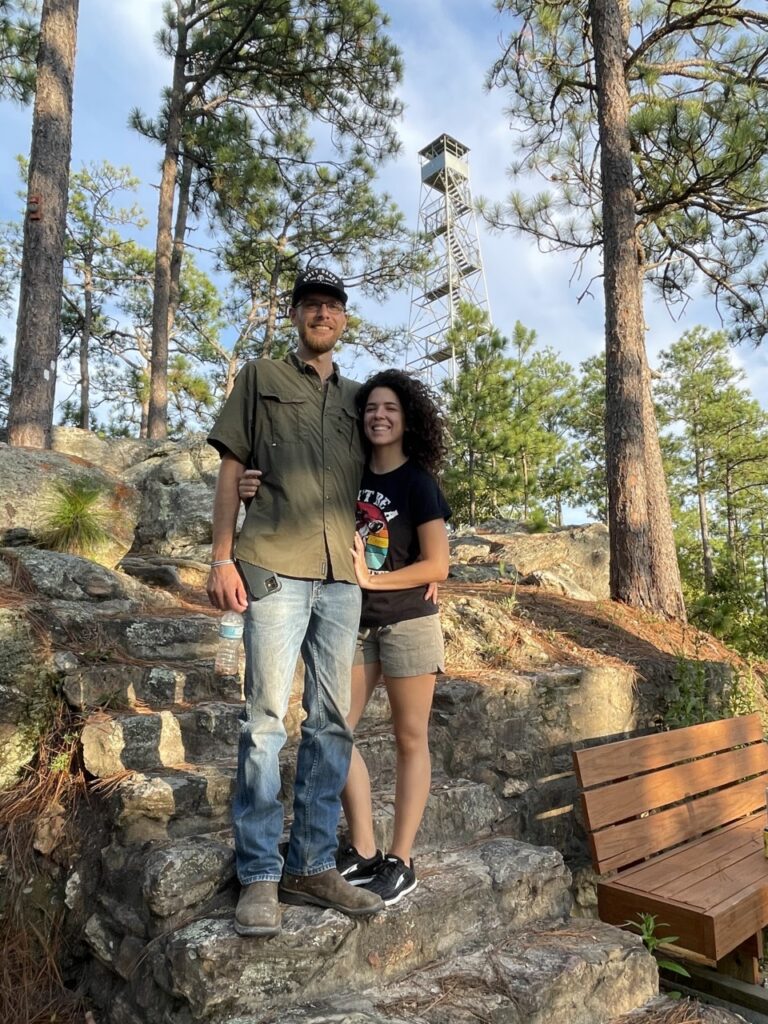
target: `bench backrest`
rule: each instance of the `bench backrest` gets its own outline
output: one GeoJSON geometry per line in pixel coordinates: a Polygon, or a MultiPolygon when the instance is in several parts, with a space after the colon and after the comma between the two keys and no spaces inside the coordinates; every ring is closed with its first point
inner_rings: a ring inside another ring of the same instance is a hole
{"type": "Polygon", "coordinates": [[[596,871],[601,874],[624,867],[750,815],[765,807],[765,790],[768,785],[768,745],[764,741],[760,715],[754,714],[674,730],[574,751],[574,764],[582,795],[582,805],[596,871]]]}

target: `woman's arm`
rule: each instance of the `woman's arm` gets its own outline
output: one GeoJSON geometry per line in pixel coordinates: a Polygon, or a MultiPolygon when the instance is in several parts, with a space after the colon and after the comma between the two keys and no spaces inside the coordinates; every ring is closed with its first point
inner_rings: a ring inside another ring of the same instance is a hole
{"type": "Polygon", "coordinates": [[[355,534],[353,554],[356,576],[359,584],[363,589],[388,591],[414,588],[447,579],[449,568],[449,550],[447,530],[444,519],[436,519],[420,525],[417,529],[421,554],[420,560],[395,571],[378,574],[371,574],[365,562],[365,548],[359,534],[355,534]]]}

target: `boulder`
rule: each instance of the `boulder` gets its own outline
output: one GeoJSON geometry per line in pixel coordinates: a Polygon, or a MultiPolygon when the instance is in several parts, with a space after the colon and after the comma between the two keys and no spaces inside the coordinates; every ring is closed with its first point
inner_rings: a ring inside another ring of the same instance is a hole
{"type": "Polygon", "coordinates": [[[0,608],[0,647],[3,653],[0,662],[0,791],[9,788],[16,780],[20,771],[32,758],[37,748],[38,740],[48,721],[54,665],[50,652],[35,633],[29,619],[22,608],[0,608]]]}
{"type": "Polygon", "coordinates": [[[540,570],[518,579],[521,585],[537,587],[552,592],[558,593],[575,600],[592,601],[596,598],[594,593],[580,586],[566,577],[547,570],[540,570]]]}
{"type": "Polygon", "coordinates": [[[128,468],[146,459],[165,442],[127,438],[112,438],[106,439],[93,432],[70,426],[59,426],[52,429],[52,450],[73,456],[99,466],[106,472],[119,478],[123,476],[128,468]]]}
{"type": "Polygon", "coordinates": [[[502,576],[511,576],[521,583],[534,574],[530,584],[586,600],[601,600],[609,598],[609,548],[607,527],[601,524],[593,524],[555,528],[543,533],[530,533],[519,524],[493,520],[478,527],[474,537],[465,531],[451,540],[452,562],[468,561],[479,568],[478,563],[499,568],[502,576]],[[487,546],[489,554],[481,556],[487,546]]]}
{"type": "Polygon", "coordinates": [[[127,478],[141,493],[141,512],[132,554],[152,554],[209,561],[210,553],[213,498],[220,459],[216,451],[207,444],[203,435],[195,435],[180,442],[168,442],[152,452],[151,456],[128,471],[127,478]]]}
{"type": "Polygon", "coordinates": [[[101,505],[108,516],[108,539],[95,555],[102,564],[113,568],[132,547],[140,506],[138,492],[97,465],[76,456],[54,451],[23,448],[0,444],[0,476],[3,480],[4,499],[0,513],[0,543],[17,540],[20,536],[35,539],[45,530],[48,518],[58,501],[54,485],[84,479],[102,489],[101,505]]]}
{"type": "Polygon", "coordinates": [[[53,603],[54,608],[64,614],[74,605],[88,605],[87,617],[94,611],[106,614],[133,612],[141,609],[166,607],[175,603],[171,597],[147,587],[126,575],[79,556],[29,547],[0,549],[0,561],[3,556],[20,567],[26,576],[29,588],[53,603]]]}

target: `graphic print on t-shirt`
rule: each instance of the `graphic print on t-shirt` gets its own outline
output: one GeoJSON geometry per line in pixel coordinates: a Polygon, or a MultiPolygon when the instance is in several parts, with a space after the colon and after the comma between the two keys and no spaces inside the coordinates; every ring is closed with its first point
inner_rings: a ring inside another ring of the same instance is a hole
{"type": "Polygon", "coordinates": [[[365,545],[365,558],[366,564],[370,570],[379,570],[385,562],[389,548],[389,533],[387,523],[383,511],[373,504],[358,500],[356,507],[356,528],[365,545]]]}

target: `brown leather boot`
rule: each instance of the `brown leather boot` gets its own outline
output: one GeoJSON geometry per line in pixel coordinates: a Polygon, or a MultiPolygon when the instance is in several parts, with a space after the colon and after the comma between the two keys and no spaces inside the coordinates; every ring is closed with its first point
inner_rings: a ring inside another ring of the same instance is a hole
{"type": "Polygon", "coordinates": [[[258,881],[242,887],[236,909],[234,928],[237,933],[243,936],[266,937],[277,935],[281,929],[281,913],[278,900],[278,883],[271,881],[258,881]]]}
{"type": "Polygon", "coordinates": [[[385,905],[379,896],[352,885],[343,878],[336,869],[330,869],[318,874],[306,876],[284,874],[279,887],[279,897],[283,902],[295,905],[307,904],[334,909],[349,916],[363,916],[376,914],[384,910],[385,905]]]}

